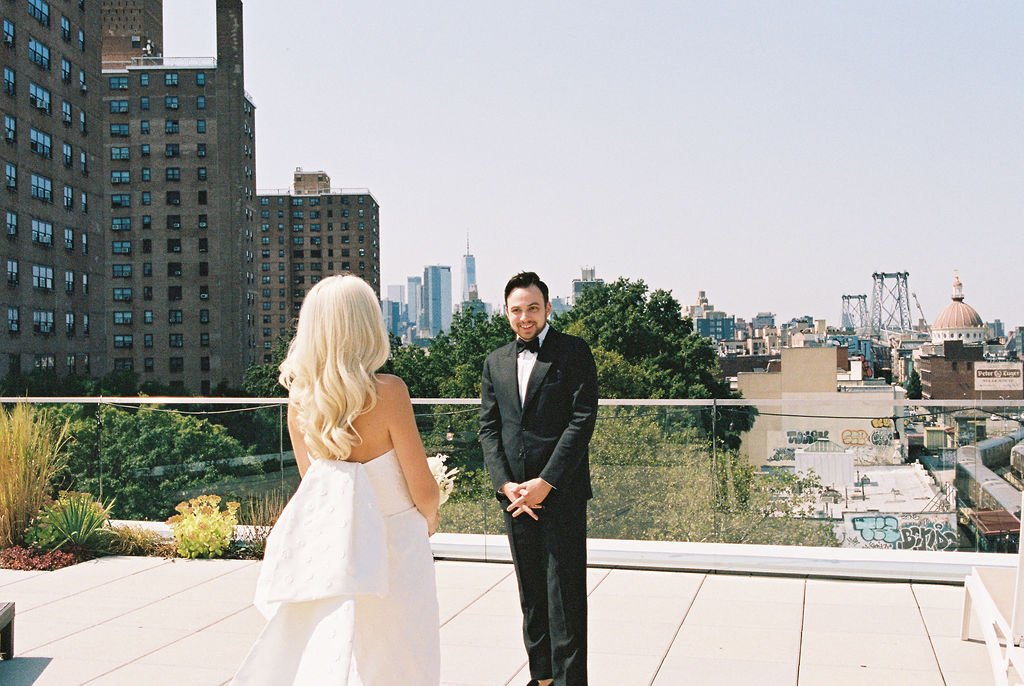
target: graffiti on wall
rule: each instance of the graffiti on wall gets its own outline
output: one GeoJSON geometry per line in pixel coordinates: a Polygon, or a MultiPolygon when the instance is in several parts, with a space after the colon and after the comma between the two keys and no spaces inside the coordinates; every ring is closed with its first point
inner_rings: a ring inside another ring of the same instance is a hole
{"type": "Polygon", "coordinates": [[[853,429],[843,429],[840,434],[842,444],[848,446],[886,446],[891,444],[893,440],[893,434],[891,430],[887,429],[876,429],[870,432],[863,429],[853,429]]]}
{"type": "Polygon", "coordinates": [[[841,539],[843,547],[880,548],[906,550],[952,550],[957,548],[959,542],[954,513],[898,513],[886,514],[874,513],[868,514],[848,512],[843,515],[841,539]]]}
{"type": "Polygon", "coordinates": [[[788,444],[807,445],[812,444],[819,440],[829,440],[829,430],[807,430],[805,431],[786,431],[787,440],[788,444]]]}

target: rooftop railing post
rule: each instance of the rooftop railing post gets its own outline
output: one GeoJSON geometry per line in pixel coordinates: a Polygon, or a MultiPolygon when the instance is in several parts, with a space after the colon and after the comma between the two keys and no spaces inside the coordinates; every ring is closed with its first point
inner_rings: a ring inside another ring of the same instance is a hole
{"type": "Polygon", "coordinates": [[[720,542],[721,538],[720,531],[720,526],[718,514],[719,504],[719,475],[717,465],[717,399],[713,399],[712,403],[711,426],[712,430],[711,434],[712,448],[712,489],[713,529],[716,542],[720,542]]]}
{"type": "Polygon", "coordinates": [[[284,479],[283,448],[284,422],[284,404],[278,404],[279,414],[279,465],[280,485],[283,493],[285,485],[284,479]]]}

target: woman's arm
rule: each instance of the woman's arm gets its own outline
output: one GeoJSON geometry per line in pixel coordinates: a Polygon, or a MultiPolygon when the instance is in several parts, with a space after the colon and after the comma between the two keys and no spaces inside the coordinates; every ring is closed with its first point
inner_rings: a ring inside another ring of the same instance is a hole
{"type": "Polygon", "coordinates": [[[300,477],[304,477],[305,474],[310,465],[307,447],[306,447],[303,433],[299,427],[297,413],[292,404],[290,402],[288,406],[287,421],[289,434],[293,448],[294,454],[300,477]]]}
{"type": "Polygon", "coordinates": [[[388,430],[412,499],[417,508],[426,519],[431,535],[438,526],[439,488],[427,465],[426,458],[419,432],[416,426],[407,385],[400,378],[388,375],[379,375],[380,407],[387,422],[388,430]]]}

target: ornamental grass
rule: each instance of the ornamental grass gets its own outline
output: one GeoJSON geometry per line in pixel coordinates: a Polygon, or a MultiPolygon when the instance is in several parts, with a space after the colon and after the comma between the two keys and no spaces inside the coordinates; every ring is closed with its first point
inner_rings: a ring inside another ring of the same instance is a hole
{"type": "Polygon", "coordinates": [[[68,458],[64,448],[69,439],[68,422],[58,422],[49,412],[36,410],[26,403],[16,403],[10,409],[0,408],[0,549],[23,543],[25,530],[47,500],[57,476],[66,466],[68,458]]]}

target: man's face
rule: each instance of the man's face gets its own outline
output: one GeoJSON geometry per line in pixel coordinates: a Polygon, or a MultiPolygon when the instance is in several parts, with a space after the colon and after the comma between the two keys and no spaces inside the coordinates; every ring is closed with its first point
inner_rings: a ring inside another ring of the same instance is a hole
{"type": "Polygon", "coordinates": [[[543,329],[551,310],[550,302],[545,302],[541,291],[535,284],[525,288],[517,288],[511,291],[506,301],[506,313],[512,329],[519,338],[528,341],[537,336],[543,329]]]}

